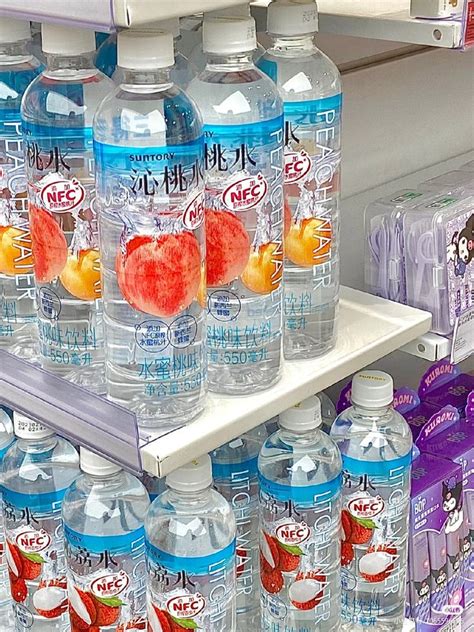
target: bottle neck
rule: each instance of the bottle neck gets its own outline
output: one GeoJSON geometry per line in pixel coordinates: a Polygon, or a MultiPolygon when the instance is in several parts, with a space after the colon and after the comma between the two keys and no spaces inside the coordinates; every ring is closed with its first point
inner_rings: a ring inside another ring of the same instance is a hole
{"type": "Polygon", "coordinates": [[[168,89],[173,83],[171,76],[172,67],[151,70],[129,69],[120,67],[122,72],[121,86],[126,89],[139,92],[143,90],[148,91],[152,86],[154,91],[162,89],[163,90],[168,89]]]}
{"type": "Polygon", "coordinates": [[[49,451],[55,448],[58,442],[58,438],[55,434],[45,438],[39,439],[29,438],[31,439],[26,439],[18,438],[18,445],[21,450],[27,453],[41,453],[49,451]]]}
{"type": "Polygon", "coordinates": [[[299,432],[291,431],[282,427],[280,430],[280,437],[283,442],[289,445],[294,446],[304,446],[317,444],[320,440],[321,432],[319,428],[316,428],[312,430],[307,430],[303,432],[299,432]]]}
{"type": "Polygon", "coordinates": [[[97,474],[83,473],[88,483],[92,487],[99,488],[113,486],[121,486],[123,482],[123,470],[121,470],[108,474],[99,475],[97,474]]]}
{"type": "Polygon", "coordinates": [[[207,53],[206,62],[206,69],[214,72],[243,70],[247,70],[254,67],[253,55],[253,51],[245,51],[247,52],[236,53],[229,55],[217,55],[213,53],[207,53]]]}
{"type": "Polygon", "coordinates": [[[94,63],[95,50],[89,53],[83,53],[79,55],[61,55],[46,53],[46,58],[47,64],[44,74],[58,78],[62,78],[69,79],[72,74],[75,78],[84,78],[95,75],[98,71],[94,63]]]}
{"type": "Polygon", "coordinates": [[[197,507],[208,504],[210,498],[212,487],[211,486],[198,490],[193,490],[186,492],[174,489],[170,487],[168,489],[169,501],[175,506],[196,508],[197,507]]]}
{"type": "Polygon", "coordinates": [[[374,409],[364,407],[360,405],[353,404],[353,409],[355,413],[359,419],[366,419],[371,422],[375,419],[389,416],[392,410],[392,406],[390,405],[374,409]]]}
{"type": "Polygon", "coordinates": [[[0,45],[0,65],[10,65],[22,63],[25,63],[32,60],[33,56],[28,49],[29,40],[23,40],[19,42],[9,43],[0,45]]]}
{"type": "Polygon", "coordinates": [[[272,36],[272,49],[276,52],[287,53],[287,54],[304,52],[311,53],[318,50],[315,42],[315,38],[314,34],[307,34],[309,35],[291,36],[272,36]]]}

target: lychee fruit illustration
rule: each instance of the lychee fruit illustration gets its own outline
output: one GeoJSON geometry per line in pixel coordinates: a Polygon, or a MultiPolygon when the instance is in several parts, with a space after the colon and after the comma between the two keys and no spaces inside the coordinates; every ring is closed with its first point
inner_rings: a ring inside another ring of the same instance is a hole
{"type": "Polygon", "coordinates": [[[168,613],[160,609],[152,604],[148,609],[148,625],[147,632],[173,632],[173,622],[169,616],[168,613]]]}
{"type": "Polygon", "coordinates": [[[349,542],[341,542],[341,563],[344,568],[350,565],[354,559],[354,550],[353,545],[349,542]]]}
{"type": "Polygon", "coordinates": [[[68,601],[65,583],[55,580],[41,581],[39,586],[33,597],[33,604],[36,610],[39,615],[49,619],[57,618],[67,611],[68,607],[68,601]]]}
{"type": "Polygon", "coordinates": [[[90,626],[96,624],[97,612],[92,596],[88,593],[82,591],[70,583],[68,589],[69,598],[70,616],[71,623],[80,630],[85,630],[89,631],[90,626]]]}
{"type": "Polygon", "coordinates": [[[371,519],[362,518],[358,518],[353,515],[347,510],[343,510],[342,515],[342,523],[345,534],[350,529],[350,535],[344,539],[352,544],[359,545],[367,544],[373,536],[376,525],[371,519]]]}
{"type": "Polygon", "coordinates": [[[385,550],[374,550],[373,549],[362,557],[359,562],[359,572],[363,579],[370,583],[377,583],[385,581],[390,576],[394,569],[393,555],[385,550]]]}
{"type": "Polygon", "coordinates": [[[43,559],[37,554],[28,554],[20,550],[22,558],[22,570],[21,577],[26,580],[30,580],[31,581],[37,579],[41,575],[42,569],[42,565],[43,561],[34,561],[32,557],[36,559],[43,559]]]}
{"type": "Polygon", "coordinates": [[[261,540],[260,549],[260,555],[261,573],[270,573],[278,568],[280,555],[280,551],[275,538],[274,538],[269,534],[263,531],[262,533],[263,537],[261,540]]]}
{"type": "Polygon", "coordinates": [[[258,294],[268,294],[277,289],[281,283],[283,271],[283,249],[281,244],[271,242],[271,243],[261,245],[257,249],[253,249],[241,277],[242,281],[247,288],[258,294]]]}
{"type": "Polygon", "coordinates": [[[282,590],[284,582],[282,573],[277,569],[275,570],[261,573],[261,583],[264,589],[269,593],[274,594],[278,593],[282,590]]]}
{"type": "Polygon", "coordinates": [[[326,581],[326,576],[318,572],[311,571],[307,572],[302,572],[297,574],[295,581],[289,588],[289,597],[294,607],[300,610],[311,610],[317,607],[323,598],[326,581]]]}
{"type": "Polygon", "coordinates": [[[291,552],[288,547],[277,540],[277,544],[279,548],[279,555],[278,570],[285,572],[290,572],[294,571],[299,567],[301,559],[303,552],[297,547],[291,547],[291,552]]]}
{"type": "Polygon", "coordinates": [[[247,231],[241,220],[231,212],[225,211],[219,211],[207,209],[205,213],[207,269],[207,286],[216,287],[228,284],[241,275],[246,267],[250,254],[250,239],[247,231]]]}
{"type": "Polygon", "coordinates": [[[22,575],[23,566],[22,557],[19,548],[8,540],[6,542],[6,558],[9,571],[12,582],[18,580],[22,575]]]}
{"type": "Polygon", "coordinates": [[[199,244],[195,236],[190,231],[177,234],[163,234],[158,236],[138,235],[127,242],[125,254],[119,251],[116,258],[117,281],[122,294],[129,304],[137,310],[159,317],[173,317],[189,306],[198,294],[201,280],[201,257],[199,244]]]}
{"type": "Polygon", "coordinates": [[[342,526],[344,534],[344,541],[350,541],[352,530],[352,522],[350,513],[347,509],[343,509],[341,514],[341,518],[342,526]]]}
{"type": "Polygon", "coordinates": [[[28,593],[27,587],[25,581],[21,578],[11,582],[11,594],[14,601],[18,603],[22,603],[26,600],[28,593]]]}
{"type": "Polygon", "coordinates": [[[30,204],[30,226],[34,264],[35,276],[37,281],[43,283],[49,283],[59,276],[66,264],[68,255],[68,248],[65,236],[61,228],[50,213],[45,210],[30,204]]]}
{"type": "Polygon", "coordinates": [[[95,604],[97,615],[94,623],[98,626],[108,626],[112,625],[117,622],[120,615],[120,606],[111,606],[104,603],[96,599],[95,600],[95,604]]]}

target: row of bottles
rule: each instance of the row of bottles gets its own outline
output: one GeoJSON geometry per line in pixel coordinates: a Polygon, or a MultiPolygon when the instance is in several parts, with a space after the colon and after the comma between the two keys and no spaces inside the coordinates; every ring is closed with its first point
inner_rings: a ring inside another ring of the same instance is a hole
{"type": "Polygon", "coordinates": [[[47,67],[32,82],[19,80],[25,63],[31,80],[41,69],[25,49],[26,33],[12,37],[16,23],[2,22],[1,37],[4,44],[0,65],[8,69],[10,83],[16,85],[16,99],[5,99],[7,116],[15,118],[15,156],[6,145],[2,171],[4,182],[1,223],[2,346],[136,412],[140,424],[161,430],[188,422],[203,410],[207,392],[242,395],[268,388],[280,378],[282,358],[317,357],[334,346],[336,335],[338,292],[338,230],[341,88],[338,70],[314,45],[318,13],[314,1],[276,0],[269,6],[269,28],[274,44],[255,67],[256,33],[247,6],[205,16],[203,27],[204,70],[190,81],[184,93],[175,82],[184,62],[175,63],[173,36],[167,29],[119,33],[116,85],[94,66],[94,33],[45,23],[41,39],[47,67]],[[36,353],[36,330],[39,334],[39,357],[36,353]]]}
{"type": "Polygon", "coordinates": [[[275,433],[263,426],[167,475],[166,486],[149,507],[149,495],[140,480],[83,447],[80,458],[73,447],[48,429],[18,414],[15,418],[16,442],[9,447],[2,460],[2,486],[7,566],[13,601],[16,632],[126,632],[177,632],[196,628],[208,632],[236,632],[247,628],[270,632],[281,627],[299,632],[351,631],[369,629],[385,632],[400,630],[403,624],[412,437],[406,422],[393,408],[393,383],[388,374],[370,370],[353,377],[351,406],[333,424],[330,438],[323,430],[319,397],[311,397],[280,415],[275,433]]]}

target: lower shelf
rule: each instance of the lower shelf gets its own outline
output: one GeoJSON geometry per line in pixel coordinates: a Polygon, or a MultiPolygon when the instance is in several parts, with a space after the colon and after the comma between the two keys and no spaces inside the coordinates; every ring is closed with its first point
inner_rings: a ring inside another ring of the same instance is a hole
{"type": "Polygon", "coordinates": [[[330,353],[318,359],[284,363],[280,381],[271,388],[261,393],[237,398],[210,395],[206,410],[198,419],[187,426],[175,430],[154,440],[150,437],[144,437],[141,452],[144,469],[153,475],[162,477],[197,456],[212,450],[255,427],[305,398],[330,386],[388,354],[428,331],[431,323],[431,315],[426,312],[389,301],[349,288],[342,288],[341,294],[339,334],[337,345],[330,353]]]}

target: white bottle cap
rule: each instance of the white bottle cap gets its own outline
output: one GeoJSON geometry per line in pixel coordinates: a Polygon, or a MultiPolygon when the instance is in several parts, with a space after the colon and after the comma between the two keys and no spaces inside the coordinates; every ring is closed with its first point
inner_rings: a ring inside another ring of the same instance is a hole
{"type": "Polygon", "coordinates": [[[14,431],[16,436],[21,439],[43,439],[54,435],[55,434],[54,430],[50,429],[31,419],[19,413],[14,412],[14,431]]]}
{"type": "Polygon", "coordinates": [[[208,454],[195,459],[186,465],[170,473],[166,478],[166,485],[171,488],[178,491],[188,492],[204,490],[212,484],[212,469],[210,456],[208,454]]]}
{"type": "Polygon", "coordinates": [[[354,405],[369,409],[379,409],[390,405],[393,401],[393,380],[391,376],[384,372],[380,371],[361,371],[352,378],[351,400],[354,405]]]}
{"type": "Polygon", "coordinates": [[[79,55],[91,52],[96,50],[95,32],[91,30],[61,25],[56,24],[44,23],[42,26],[42,49],[44,53],[62,55],[79,55]]]}
{"type": "MultiPolygon", "coordinates": [[[[166,31],[172,34],[174,40],[180,36],[180,23],[179,18],[171,18],[169,19],[161,21],[155,24],[156,30],[162,31],[166,31]]],[[[153,25],[143,27],[144,31],[152,30],[153,25]]]]}
{"type": "Polygon", "coordinates": [[[279,417],[279,425],[283,428],[292,431],[300,432],[313,430],[317,428],[322,424],[321,407],[321,402],[317,396],[311,396],[298,404],[282,412],[279,417]]]}
{"type": "Polygon", "coordinates": [[[153,70],[171,67],[175,64],[174,53],[174,43],[172,33],[161,30],[155,32],[147,31],[123,31],[118,34],[118,65],[123,68],[142,70],[153,70]]]}
{"type": "Polygon", "coordinates": [[[118,472],[122,469],[119,465],[113,463],[93,452],[85,448],[81,447],[80,450],[80,467],[82,471],[88,474],[100,476],[104,476],[111,475],[118,472]]]}
{"type": "Polygon", "coordinates": [[[247,17],[251,16],[250,10],[250,6],[249,2],[227,8],[209,11],[204,14],[204,19],[212,18],[217,17],[247,17]]]}
{"type": "Polygon", "coordinates": [[[267,29],[268,33],[276,35],[290,36],[307,35],[318,31],[318,10],[316,0],[273,0],[268,7],[267,20],[267,29]]]}
{"type": "Polygon", "coordinates": [[[19,41],[31,39],[31,33],[30,22],[23,20],[8,18],[1,16],[0,19],[0,43],[3,44],[18,42],[19,41]]]}
{"type": "Polygon", "coordinates": [[[203,50],[207,53],[222,55],[249,52],[257,48],[256,29],[255,20],[250,17],[230,17],[217,17],[204,20],[203,27],[203,50]]]}

